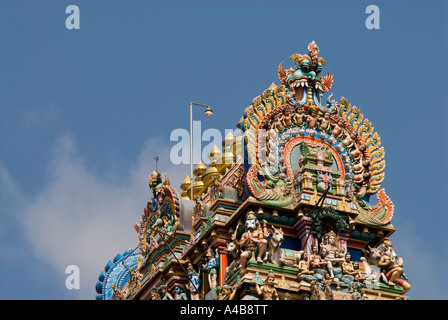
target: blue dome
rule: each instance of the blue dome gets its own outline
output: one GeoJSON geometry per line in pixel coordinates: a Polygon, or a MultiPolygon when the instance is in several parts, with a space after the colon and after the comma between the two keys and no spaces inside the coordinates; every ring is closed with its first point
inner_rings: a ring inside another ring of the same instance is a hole
{"type": "Polygon", "coordinates": [[[125,284],[126,284],[130,277],[129,269],[136,270],[138,265],[138,257],[141,255],[133,251],[139,251],[135,250],[129,249],[122,254],[118,253],[113,260],[109,260],[104,269],[99,276],[99,281],[96,283],[95,288],[97,293],[96,300],[108,300],[112,299],[113,293],[113,289],[112,287],[115,283],[121,290],[125,284]]]}

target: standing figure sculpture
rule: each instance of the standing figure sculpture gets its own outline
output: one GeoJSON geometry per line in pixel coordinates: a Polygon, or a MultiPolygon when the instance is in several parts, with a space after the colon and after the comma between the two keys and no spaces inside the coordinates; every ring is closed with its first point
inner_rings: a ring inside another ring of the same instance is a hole
{"type": "Polygon", "coordinates": [[[260,287],[257,282],[254,281],[256,288],[256,290],[257,294],[262,296],[262,300],[278,300],[278,295],[277,291],[274,286],[275,277],[273,272],[269,271],[268,275],[263,285],[260,287]]]}
{"type": "Polygon", "coordinates": [[[215,253],[213,253],[213,251],[212,247],[209,247],[206,251],[205,255],[206,255],[207,260],[206,264],[203,264],[203,268],[205,269],[208,274],[208,279],[210,290],[216,289],[217,285],[217,277],[219,265],[219,254],[217,249],[215,249],[215,253]]]}
{"type": "Polygon", "coordinates": [[[201,273],[200,271],[196,272],[193,267],[194,266],[190,263],[189,263],[187,271],[190,279],[188,286],[188,288],[190,291],[191,300],[201,300],[199,292],[199,288],[201,284],[201,273]]]}

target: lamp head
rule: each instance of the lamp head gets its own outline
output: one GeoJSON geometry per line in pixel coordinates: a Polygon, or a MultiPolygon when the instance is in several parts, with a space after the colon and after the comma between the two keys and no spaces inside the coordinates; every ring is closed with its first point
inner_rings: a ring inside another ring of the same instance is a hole
{"type": "Polygon", "coordinates": [[[205,111],[205,115],[206,117],[210,117],[213,115],[213,111],[212,110],[208,105],[207,108],[205,111]]]}

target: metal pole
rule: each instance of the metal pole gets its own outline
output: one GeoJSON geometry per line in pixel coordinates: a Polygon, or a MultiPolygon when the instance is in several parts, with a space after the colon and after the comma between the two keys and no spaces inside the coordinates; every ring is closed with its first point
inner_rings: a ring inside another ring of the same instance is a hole
{"type": "Polygon", "coordinates": [[[207,108],[208,111],[211,111],[210,107],[207,105],[191,102],[190,103],[190,182],[191,180],[190,187],[190,200],[194,202],[193,195],[193,117],[192,106],[194,105],[201,106],[207,108]]]}
{"type": "Polygon", "coordinates": [[[192,129],[193,125],[192,106],[193,102],[190,102],[190,200],[193,201],[193,127],[192,129]]]}

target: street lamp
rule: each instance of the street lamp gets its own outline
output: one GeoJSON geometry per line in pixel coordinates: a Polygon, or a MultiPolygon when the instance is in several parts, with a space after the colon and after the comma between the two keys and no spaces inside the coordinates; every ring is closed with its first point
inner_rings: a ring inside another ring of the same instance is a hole
{"type": "Polygon", "coordinates": [[[210,118],[213,114],[213,113],[212,109],[207,105],[191,102],[190,103],[190,182],[191,180],[190,187],[190,200],[193,201],[193,149],[193,135],[192,137],[193,131],[193,114],[192,109],[193,105],[205,107],[206,108],[205,112],[205,116],[210,118]]]}

